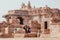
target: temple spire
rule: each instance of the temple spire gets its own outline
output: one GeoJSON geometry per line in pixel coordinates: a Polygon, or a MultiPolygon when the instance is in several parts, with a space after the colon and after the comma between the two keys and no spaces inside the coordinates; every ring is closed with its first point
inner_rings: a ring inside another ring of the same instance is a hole
{"type": "Polygon", "coordinates": [[[45,5],[46,8],[49,6],[45,5]]]}
{"type": "Polygon", "coordinates": [[[34,7],[35,9],[35,6],[34,7]]]}
{"type": "Polygon", "coordinates": [[[29,8],[31,8],[31,5],[29,0],[27,6],[29,8]]]}
{"type": "Polygon", "coordinates": [[[49,8],[46,4],[45,7],[45,8],[49,8]]]}
{"type": "Polygon", "coordinates": [[[25,6],[26,5],[22,2],[21,8],[24,8],[25,6]]]}

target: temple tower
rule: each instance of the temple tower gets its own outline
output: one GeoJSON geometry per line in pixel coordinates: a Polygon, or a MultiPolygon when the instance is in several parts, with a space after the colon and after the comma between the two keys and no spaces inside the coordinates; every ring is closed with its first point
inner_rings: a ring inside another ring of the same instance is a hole
{"type": "Polygon", "coordinates": [[[28,0],[27,8],[31,8],[30,0],[29,2],[28,0]]]}
{"type": "Polygon", "coordinates": [[[25,6],[26,5],[22,2],[21,8],[24,8],[25,6]]]}

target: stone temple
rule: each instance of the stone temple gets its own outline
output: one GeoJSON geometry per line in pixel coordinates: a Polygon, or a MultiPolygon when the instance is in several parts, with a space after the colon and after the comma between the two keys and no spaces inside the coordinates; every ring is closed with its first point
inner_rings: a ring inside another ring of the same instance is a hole
{"type": "Polygon", "coordinates": [[[0,37],[3,38],[13,38],[20,37],[18,38],[23,37],[23,38],[26,37],[60,37],[60,9],[56,8],[51,8],[46,5],[45,7],[41,7],[37,8],[36,7],[32,7],[29,1],[28,0],[28,4],[26,6],[23,2],[20,9],[13,10],[9,10],[8,12],[9,13],[5,15],[2,17],[6,19],[6,21],[4,21],[1,23],[0,24],[0,37]],[[31,33],[25,33],[25,30],[23,29],[24,25],[29,25],[31,29],[30,28],[31,33]]]}

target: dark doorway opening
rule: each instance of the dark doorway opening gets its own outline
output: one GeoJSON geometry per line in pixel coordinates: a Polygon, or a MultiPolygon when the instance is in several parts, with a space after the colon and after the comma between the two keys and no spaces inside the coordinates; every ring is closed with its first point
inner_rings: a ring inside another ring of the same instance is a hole
{"type": "Polygon", "coordinates": [[[47,24],[47,20],[45,23],[45,29],[47,29],[48,25],[47,24]]]}
{"type": "Polygon", "coordinates": [[[18,17],[19,20],[21,25],[23,25],[23,18],[22,17],[18,17]]]}

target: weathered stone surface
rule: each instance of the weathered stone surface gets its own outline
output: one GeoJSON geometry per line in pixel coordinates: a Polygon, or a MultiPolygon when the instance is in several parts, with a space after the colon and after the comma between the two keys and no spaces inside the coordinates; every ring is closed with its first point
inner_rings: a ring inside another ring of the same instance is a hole
{"type": "MultiPolygon", "coordinates": [[[[27,34],[26,32],[25,37],[37,37],[37,34],[43,34],[40,36],[45,37],[45,36],[47,37],[50,36],[50,35],[47,34],[55,34],[53,36],[55,37],[56,34],[56,37],[58,37],[57,33],[60,34],[60,29],[59,29],[60,27],[59,26],[60,26],[60,19],[59,18],[60,18],[60,9],[56,9],[56,8],[51,8],[46,5],[45,7],[39,7],[39,8],[36,8],[35,7],[33,8],[31,7],[30,2],[28,2],[28,5],[25,5],[24,3],[22,4],[21,9],[18,10],[10,10],[10,11],[8,11],[8,14],[4,16],[6,19],[7,22],[2,22],[2,23],[0,23],[0,32],[2,32],[3,35],[0,36],[8,38],[7,37],[10,37],[13,36],[14,37],[14,33],[25,33],[25,30],[23,30],[24,25],[29,25],[30,26],[30,31],[32,32],[27,34]],[[39,30],[41,29],[42,32],[40,33],[39,30]],[[9,28],[7,30],[5,30],[5,28],[9,28]],[[23,28],[19,30],[17,28],[23,28]],[[8,34],[6,34],[6,31],[9,31],[7,32],[8,34]],[[58,27],[58,29],[55,28],[58,27]],[[19,19],[18,17],[20,17],[19,19]],[[56,19],[54,19],[55,17],[56,19]],[[23,24],[21,24],[22,22],[23,24]],[[56,23],[56,24],[53,24],[56,23]],[[13,29],[16,28],[16,29],[13,29]],[[21,19],[21,18],[23,18],[21,19]],[[22,20],[23,19],[23,21],[22,20]],[[29,22],[31,22],[29,23],[29,22]],[[45,22],[47,22],[45,23],[45,22]],[[57,30],[55,31],[55,30],[57,30]],[[34,33],[34,32],[36,32],[34,33]],[[11,35],[11,34],[13,34],[11,35]],[[43,35],[45,35],[43,36],[43,35]],[[47,36],[46,35],[47,35],[47,36]]],[[[15,35],[16,36],[16,35],[15,35]]],[[[51,36],[52,36],[52,35],[51,36]]],[[[60,36],[59,36],[60,37],[60,36]]]]}
{"type": "Polygon", "coordinates": [[[26,33],[24,37],[37,37],[37,33],[26,33]]]}

